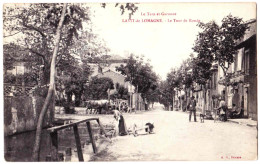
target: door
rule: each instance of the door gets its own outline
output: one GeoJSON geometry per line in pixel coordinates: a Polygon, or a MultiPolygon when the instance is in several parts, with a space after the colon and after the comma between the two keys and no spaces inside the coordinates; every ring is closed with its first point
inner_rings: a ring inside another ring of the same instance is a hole
{"type": "Polygon", "coordinates": [[[245,87],[244,90],[244,117],[248,117],[248,87],[245,87]]]}

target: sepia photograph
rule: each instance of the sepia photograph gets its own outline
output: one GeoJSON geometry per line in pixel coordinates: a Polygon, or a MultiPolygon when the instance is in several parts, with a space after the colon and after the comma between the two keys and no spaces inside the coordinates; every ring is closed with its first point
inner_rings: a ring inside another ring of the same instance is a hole
{"type": "Polygon", "coordinates": [[[3,83],[2,101],[3,129],[2,160],[6,162],[89,162],[204,161],[258,161],[258,156],[257,47],[257,2],[251,2],[116,2],[35,2],[31,3],[24,1],[17,3],[5,1],[2,5],[2,59],[3,83]]]}

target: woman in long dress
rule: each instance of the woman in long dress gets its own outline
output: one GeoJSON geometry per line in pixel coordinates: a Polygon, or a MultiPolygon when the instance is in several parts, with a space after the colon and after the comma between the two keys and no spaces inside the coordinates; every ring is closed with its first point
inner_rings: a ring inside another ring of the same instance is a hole
{"type": "Polygon", "coordinates": [[[120,136],[123,136],[128,134],[127,131],[127,130],[124,118],[121,112],[117,110],[113,110],[114,114],[114,117],[118,124],[118,132],[120,136]]]}

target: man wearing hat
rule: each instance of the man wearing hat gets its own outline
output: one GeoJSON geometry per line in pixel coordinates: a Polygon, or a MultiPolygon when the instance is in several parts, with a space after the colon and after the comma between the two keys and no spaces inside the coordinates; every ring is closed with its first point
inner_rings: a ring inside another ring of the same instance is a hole
{"type": "Polygon", "coordinates": [[[188,105],[188,109],[190,110],[189,118],[189,122],[191,122],[192,112],[194,115],[194,122],[198,122],[196,120],[196,99],[195,101],[194,96],[192,96],[190,101],[188,105]]]}

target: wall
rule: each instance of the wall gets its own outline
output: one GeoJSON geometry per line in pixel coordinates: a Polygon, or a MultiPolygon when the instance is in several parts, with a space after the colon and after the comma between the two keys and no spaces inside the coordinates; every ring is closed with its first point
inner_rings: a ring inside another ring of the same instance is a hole
{"type": "MultiPolygon", "coordinates": [[[[36,95],[30,94],[32,95],[14,96],[5,96],[4,99],[4,134],[5,136],[23,132],[27,131],[36,130],[37,120],[44,102],[46,93],[45,92],[42,96],[41,94],[36,95]]],[[[52,124],[54,117],[54,104],[52,100],[46,115],[45,116],[44,122],[43,126],[45,127],[52,124]]]]}
{"type": "MultiPolygon", "coordinates": [[[[116,87],[116,83],[118,83],[123,86],[125,86],[125,77],[119,73],[114,72],[110,70],[107,70],[109,71],[102,73],[104,74],[99,74],[96,76],[100,78],[103,77],[107,77],[111,79],[112,79],[114,86],[114,88],[116,87]]],[[[111,94],[113,94],[114,93],[116,89],[111,90],[110,93],[111,94]]]]}
{"type": "Polygon", "coordinates": [[[249,75],[246,80],[249,84],[249,91],[248,96],[249,104],[249,118],[251,118],[255,120],[257,120],[257,68],[256,49],[253,45],[253,47],[249,47],[251,48],[249,54],[250,52],[249,71],[249,75]]]}
{"type": "Polygon", "coordinates": [[[107,77],[112,79],[114,84],[119,83],[119,84],[124,86],[125,82],[125,77],[119,73],[114,72],[110,70],[107,70],[109,71],[102,73],[104,74],[99,74],[98,77],[107,77]]]}

